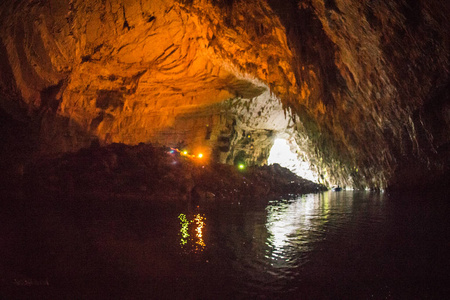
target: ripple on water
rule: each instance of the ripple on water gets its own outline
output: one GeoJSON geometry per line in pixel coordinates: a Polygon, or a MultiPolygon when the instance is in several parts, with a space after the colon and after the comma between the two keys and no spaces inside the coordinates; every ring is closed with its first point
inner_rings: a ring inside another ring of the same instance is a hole
{"type": "MultiPolygon", "coordinates": [[[[122,298],[213,299],[256,298],[277,299],[295,299],[300,295],[306,299],[341,298],[355,299],[414,298],[443,299],[443,283],[448,274],[444,262],[448,261],[445,239],[448,235],[448,216],[444,207],[422,206],[409,201],[397,203],[386,201],[382,194],[351,192],[332,193],[328,192],[287,200],[244,202],[240,206],[222,202],[201,202],[194,206],[190,203],[135,203],[114,199],[107,203],[91,201],[89,205],[82,199],[71,205],[35,205],[26,211],[32,201],[17,207],[13,218],[4,210],[0,210],[4,226],[0,229],[1,239],[5,242],[0,259],[0,267],[8,267],[12,274],[34,274],[32,280],[49,280],[47,288],[53,295],[63,290],[77,291],[78,295],[71,295],[65,298],[81,299],[83,295],[96,294],[102,299],[118,295],[122,298]]],[[[10,278],[0,278],[1,292],[10,278]]]]}

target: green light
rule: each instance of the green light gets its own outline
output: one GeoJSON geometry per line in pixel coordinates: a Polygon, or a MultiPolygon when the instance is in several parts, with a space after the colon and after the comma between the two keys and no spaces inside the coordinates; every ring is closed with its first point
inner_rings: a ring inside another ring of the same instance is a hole
{"type": "Polygon", "coordinates": [[[186,244],[189,236],[190,236],[188,232],[189,223],[190,223],[187,219],[185,214],[180,214],[178,218],[180,219],[181,228],[180,231],[181,235],[181,239],[180,243],[182,246],[186,244]]]}
{"type": "Polygon", "coordinates": [[[181,228],[179,234],[181,235],[180,246],[186,250],[192,249],[196,252],[200,252],[203,251],[206,245],[204,239],[204,232],[206,216],[200,214],[194,215],[194,220],[189,220],[185,214],[181,214],[177,217],[180,221],[181,228]],[[189,229],[191,223],[195,223],[196,227],[193,231],[189,229]],[[196,234],[191,236],[190,232],[196,234]],[[195,245],[192,243],[195,242],[195,245]],[[194,246],[194,248],[191,247],[194,246]]]}
{"type": "Polygon", "coordinates": [[[238,167],[240,170],[244,170],[245,169],[245,165],[243,164],[239,164],[238,167]]]}

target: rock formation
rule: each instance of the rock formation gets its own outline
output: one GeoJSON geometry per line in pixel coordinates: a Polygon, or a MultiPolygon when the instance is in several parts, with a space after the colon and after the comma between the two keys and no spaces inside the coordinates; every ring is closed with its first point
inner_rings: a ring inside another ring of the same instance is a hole
{"type": "Polygon", "coordinates": [[[42,159],[27,166],[26,174],[24,180],[25,192],[34,195],[63,195],[66,199],[78,195],[96,195],[103,199],[111,197],[122,197],[130,199],[162,200],[166,201],[172,199],[186,200],[225,199],[233,201],[243,199],[251,199],[265,197],[294,197],[301,194],[314,193],[327,190],[325,186],[310,181],[297,176],[287,169],[275,164],[268,166],[248,166],[242,169],[238,169],[233,166],[214,162],[207,162],[205,158],[190,157],[169,148],[157,147],[147,144],[141,144],[134,146],[114,143],[104,147],[92,147],[81,150],[75,153],[67,153],[47,159],[42,159]]]}
{"type": "Polygon", "coordinates": [[[221,162],[233,163],[240,159],[256,164],[264,164],[275,137],[284,136],[296,141],[300,152],[325,183],[374,188],[420,186],[449,174],[450,147],[449,52],[450,5],[436,0],[355,1],[339,0],[157,0],[49,0],[19,0],[0,3],[0,108],[8,124],[20,121],[30,128],[30,143],[37,145],[37,154],[73,151],[97,143],[104,144],[117,143],[134,144],[151,142],[169,146],[184,145],[191,151],[201,151],[221,162]]]}

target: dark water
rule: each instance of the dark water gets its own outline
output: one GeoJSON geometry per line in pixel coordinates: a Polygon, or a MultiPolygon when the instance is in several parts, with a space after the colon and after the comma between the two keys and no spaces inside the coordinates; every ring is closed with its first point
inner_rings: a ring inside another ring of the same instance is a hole
{"type": "Polygon", "coordinates": [[[449,298],[449,236],[447,194],[436,198],[423,196],[396,197],[366,192],[327,192],[288,200],[257,200],[237,202],[200,202],[195,204],[178,201],[159,203],[137,200],[88,198],[74,199],[36,197],[9,199],[15,204],[2,204],[0,238],[0,298],[11,299],[442,299],[449,298]]]}

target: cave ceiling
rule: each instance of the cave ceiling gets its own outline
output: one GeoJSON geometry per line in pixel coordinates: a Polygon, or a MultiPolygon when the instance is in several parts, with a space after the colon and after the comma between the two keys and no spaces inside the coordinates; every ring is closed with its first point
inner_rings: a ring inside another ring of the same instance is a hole
{"type": "Polygon", "coordinates": [[[325,183],[377,188],[413,185],[432,174],[439,176],[448,173],[450,140],[449,67],[449,4],[438,1],[406,1],[290,0],[286,1],[258,0],[193,0],[189,1],[161,0],[126,1],[122,0],[67,0],[39,1],[23,0],[0,3],[0,103],[2,110],[18,119],[28,118],[39,127],[39,152],[44,153],[71,151],[88,146],[93,142],[137,144],[141,142],[203,149],[211,158],[232,164],[241,153],[249,163],[264,164],[276,136],[294,139],[306,158],[325,183]]]}

